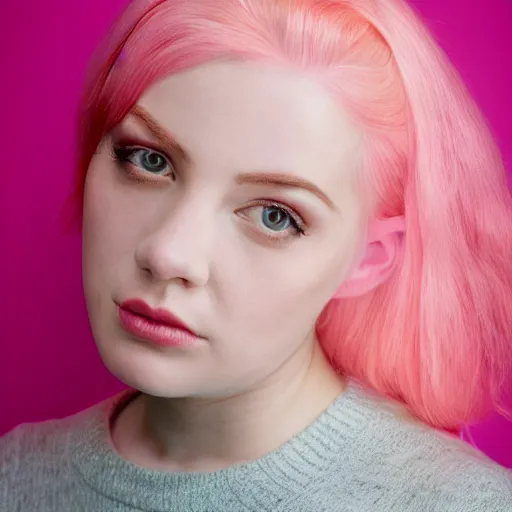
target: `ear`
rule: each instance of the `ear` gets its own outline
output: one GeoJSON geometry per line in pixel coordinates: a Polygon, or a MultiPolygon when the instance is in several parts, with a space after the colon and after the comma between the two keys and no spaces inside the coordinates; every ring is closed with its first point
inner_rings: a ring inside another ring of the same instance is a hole
{"type": "Polygon", "coordinates": [[[386,281],[396,266],[403,246],[403,236],[405,232],[405,221],[404,216],[382,219],[375,219],[370,222],[366,241],[362,256],[332,298],[344,298],[364,295],[386,281]]]}

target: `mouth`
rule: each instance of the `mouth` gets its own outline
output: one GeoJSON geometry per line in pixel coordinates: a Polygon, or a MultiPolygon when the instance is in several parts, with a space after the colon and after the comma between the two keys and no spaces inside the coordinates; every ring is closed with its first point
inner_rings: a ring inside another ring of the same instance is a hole
{"type": "Polygon", "coordinates": [[[181,346],[194,344],[202,339],[178,317],[169,311],[159,308],[153,308],[140,299],[129,299],[118,305],[118,311],[120,323],[124,330],[142,340],[165,346],[181,346]]]}

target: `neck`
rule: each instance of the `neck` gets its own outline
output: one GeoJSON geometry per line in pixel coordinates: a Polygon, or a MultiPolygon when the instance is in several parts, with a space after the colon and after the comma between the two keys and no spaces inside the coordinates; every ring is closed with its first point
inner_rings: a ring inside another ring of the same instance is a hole
{"type": "Polygon", "coordinates": [[[335,373],[315,339],[304,356],[293,358],[257,388],[227,398],[205,399],[191,397],[181,398],[163,398],[141,395],[121,413],[113,428],[112,436],[117,449],[124,458],[134,463],[145,467],[175,471],[197,472],[212,471],[262,457],[292,438],[316,419],[343,390],[345,384],[342,378],[335,373]]]}

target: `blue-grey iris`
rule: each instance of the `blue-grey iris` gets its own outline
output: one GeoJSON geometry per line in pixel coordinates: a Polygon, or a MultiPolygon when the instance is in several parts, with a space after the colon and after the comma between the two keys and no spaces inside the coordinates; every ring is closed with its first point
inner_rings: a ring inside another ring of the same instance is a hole
{"type": "Polygon", "coordinates": [[[265,207],[263,210],[263,224],[268,228],[275,231],[283,231],[287,229],[291,224],[290,220],[290,216],[284,211],[278,208],[274,207],[265,207]]]}
{"type": "Polygon", "coordinates": [[[141,166],[149,172],[157,174],[165,172],[168,164],[166,160],[163,156],[156,152],[151,150],[144,150],[140,156],[141,162],[141,166]]]}

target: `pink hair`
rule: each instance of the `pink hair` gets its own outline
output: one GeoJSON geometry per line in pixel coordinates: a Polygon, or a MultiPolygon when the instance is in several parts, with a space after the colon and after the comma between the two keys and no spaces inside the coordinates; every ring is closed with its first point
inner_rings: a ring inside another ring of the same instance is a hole
{"type": "Polygon", "coordinates": [[[365,128],[367,156],[363,176],[372,195],[375,217],[406,216],[406,233],[401,263],[391,280],[363,297],[330,301],[317,323],[318,338],[334,367],[385,395],[401,401],[419,418],[435,427],[453,429],[480,418],[494,407],[500,408],[500,392],[512,366],[512,202],[502,161],[483,119],[454,69],[411,9],[401,0],[133,0],[94,60],[83,104],[77,204],[81,205],[86,171],[101,138],[127,114],[146,88],[165,76],[216,59],[265,60],[300,69],[321,81],[365,128]]]}

